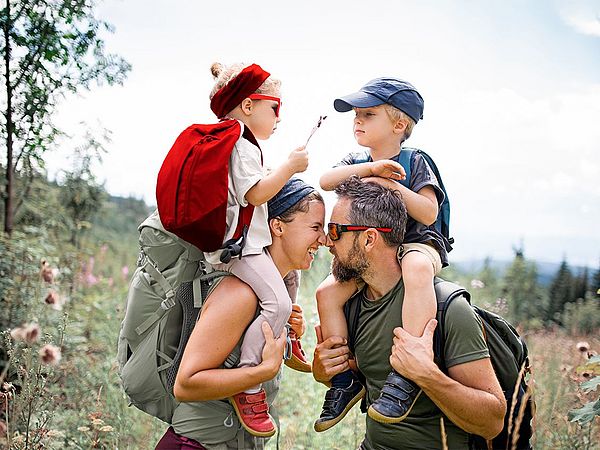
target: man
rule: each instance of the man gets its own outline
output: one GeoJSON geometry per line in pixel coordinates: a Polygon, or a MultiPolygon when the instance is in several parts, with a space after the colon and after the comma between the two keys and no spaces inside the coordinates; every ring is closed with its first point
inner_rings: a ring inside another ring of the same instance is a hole
{"type": "MultiPolygon", "coordinates": [[[[363,182],[357,177],[351,177],[336,188],[338,199],[331,216],[331,226],[337,233],[329,236],[330,251],[333,255],[332,274],[341,281],[360,277],[366,285],[359,293],[360,310],[355,339],[355,356],[357,364],[366,379],[366,401],[368,406],[379,397],[386,378],[393,368],[403,376],[414,381],[423,391],[404,420],[396,424],[384,424],[367,417],[365,438],[360,446],[361,450],[388,449],[444,449],[441,427],[441,417],[444,425],[446,446],[450,449],[468,449],[469,432],[491,439],[501,431],[506,407],[505,399],[492,367],[481,323],[464,298],[457,299],[449,306],[446,317],[445,360],[448,370],[447,376],[434,364],[432,343],[436,320],[431,320],[426,327],[422,337],[414,337],[402,329],[402,305],[404,293],[401,268],[397,261],[397,251],[402,242],[406,220],[406,211],[400,195],[395,191],[375,182],[363,182]],[[335,225],[358,225],[361,231],[351,231],[335,225]]],[[[313,363],[313,371],[316,381],[327,382],[336,374],[348,369],[349,350],[344,339],[334,336],[317,345],[313,363]]]]}

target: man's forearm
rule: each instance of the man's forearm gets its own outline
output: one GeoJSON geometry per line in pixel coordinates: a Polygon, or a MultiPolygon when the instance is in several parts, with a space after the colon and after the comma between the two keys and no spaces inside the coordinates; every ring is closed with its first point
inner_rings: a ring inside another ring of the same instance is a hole
{"type": "Polygon", "coordinates": [[[467,432],[481,436],[487,439],[495,437],[502,430],[506,405],[503,400],[489,392],[466,386],[447,376],[438,369],[428,372],[426,379],[419,380],[419,384],[428,397],[433,401],[452,422],[467,432]]]}

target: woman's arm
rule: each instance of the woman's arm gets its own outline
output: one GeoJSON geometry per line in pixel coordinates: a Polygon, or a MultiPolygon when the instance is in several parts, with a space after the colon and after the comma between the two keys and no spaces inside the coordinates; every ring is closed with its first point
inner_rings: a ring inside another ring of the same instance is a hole
{"type": "Polygon", "coordinates": [[[202,401],[227,398],[275,377],[281,366],[285,341],[285,334],[275,339],[268,324],[262,324],[266,340],[262,361],[258,366],[227,369],[219,368],[234,348],[248,326],[254,319],[258,303],[255,294],[249,286],[234,277],[226,277],[209,297],[203,307],[201,314],[187,343],[174,386],[174,394],[178,401],[202,401]]]}

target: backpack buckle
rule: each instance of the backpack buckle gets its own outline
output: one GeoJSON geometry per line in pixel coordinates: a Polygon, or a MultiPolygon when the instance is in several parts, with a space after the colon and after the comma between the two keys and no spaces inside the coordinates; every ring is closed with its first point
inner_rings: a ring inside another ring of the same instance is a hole
{"type": "Polygon", "coordinates": [[[147,256],[142,248],[140,248],[140,253],[139,251],[138,257],[136,263],[137,267],[143,267],[146,263],[148,259],[148,256],[147,256]]]}
{"type": "Polygon", "coordinates": [[[175,306],[175,299],[174,301],[175,294],[173,290],[169,290],[166,294],[167,295],[165,299],[161,302],[161,308],[166,311],[175,306]]]}

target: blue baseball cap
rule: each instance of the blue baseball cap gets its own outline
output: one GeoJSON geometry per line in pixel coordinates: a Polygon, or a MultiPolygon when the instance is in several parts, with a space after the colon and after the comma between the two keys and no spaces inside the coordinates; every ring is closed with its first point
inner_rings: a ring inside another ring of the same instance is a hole
{"type": "Polygon", "coordinates": [[[424,102],[421,96],[413,85],[405,81],[395,78],[384,77],[374,79],[365,84],[358,92],[339,98],[334,101],[334,107],[337,112],[347,112],[355,108],[367,108],[381,105],[386,103],[402,111],[410,117],[417,123],[423,116],[424,102]]]}

